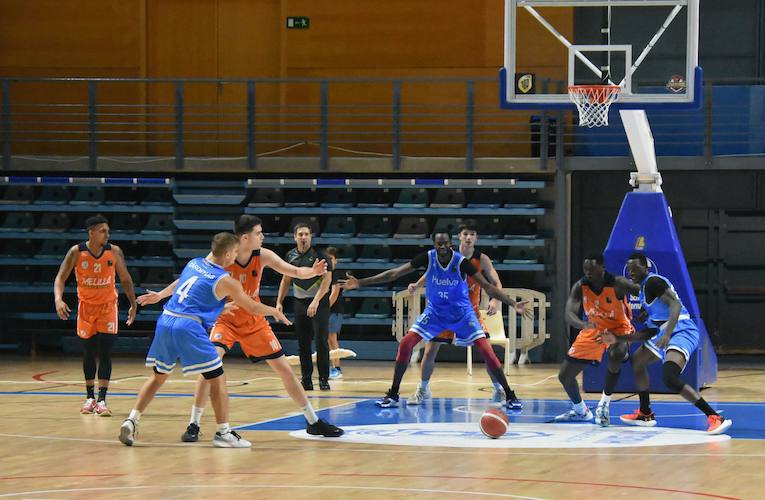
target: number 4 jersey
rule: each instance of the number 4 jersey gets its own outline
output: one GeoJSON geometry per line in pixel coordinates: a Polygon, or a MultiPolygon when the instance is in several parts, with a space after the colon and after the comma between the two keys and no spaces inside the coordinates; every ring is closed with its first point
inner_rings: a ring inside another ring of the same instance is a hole
{"type": "Polygon", "coordinates": [[[192,317],[198,319],[207,331],[211,328],[220,314],[225,304],[225,297],[218,297],[215,292],[215,288],[219,280],[229,274],[224,268],[213,263],[204,258],[195,258],[187,264],[180,275],[179,282],[171,298],[164,307],[166,311],[179,315],[192,317]]]}

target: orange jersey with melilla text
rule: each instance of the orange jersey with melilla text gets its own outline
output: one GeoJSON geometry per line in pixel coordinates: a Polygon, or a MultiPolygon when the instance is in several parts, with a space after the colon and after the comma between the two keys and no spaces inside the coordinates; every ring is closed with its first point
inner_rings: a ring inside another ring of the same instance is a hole
{"type": "Polygon", "coordinates": [[[116,274],[116,259],[111,244],[106,243],[99,255],[93,254],[88,248],[86,243],[79,243],[78,248],[78,257],[74,267],[77,286],[78,301],[89,304],[101,304],[114,301],[117,297],[115,278],[116,274]]]}
{"type": "MultiPolygon", "coordinates": [[[[261,261],[260,250],[255,250],[251,255],[249,260],[246,264],[241,264],[237,261],[230,266],[225,268],[233,278],[240,282],[246,294],[250,296],[255,302],[260,302],[259,291],[263,268],[261,261]]],[[[253,320],[255,316],[243,308],[237,308],[230,314],[222,315],[219,321],[231,324],[236,327],[241,327],[253,320]]]]}
{"type": "Polygon", "coordinates": [[[598,330],[608,330],[616,334],[627,334],[633,331],[631,320],[631,310],[626,297],[619,299],[616,294],[614,285],[616,280],[613,275],[605,273],[603,290],[598,294],[593,291],[586,279],[581,280],[582,303],[584,311],[589,321],[595,324],[598,330]]]}

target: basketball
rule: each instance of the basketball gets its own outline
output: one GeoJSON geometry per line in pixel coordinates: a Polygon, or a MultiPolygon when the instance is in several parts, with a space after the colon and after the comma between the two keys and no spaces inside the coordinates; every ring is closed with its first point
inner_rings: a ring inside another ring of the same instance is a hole
{"type": "Polygon", "coordinates": [[[488,408],[482,415],[480,421],[480,428],[482,433],[486,436],[492,439],[497,439],[506,433],[509,421],[505,412],[497,408],[488,408]]]}

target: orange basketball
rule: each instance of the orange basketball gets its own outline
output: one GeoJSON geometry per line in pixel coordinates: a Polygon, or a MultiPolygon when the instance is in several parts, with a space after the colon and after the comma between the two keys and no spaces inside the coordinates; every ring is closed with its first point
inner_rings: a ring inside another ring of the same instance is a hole
{"type": "Polygon", "coordinates": [[[488,408],[482,415],[480,421],[480,428],[483,434],[492,439],[497,439],[506,433],[508,426],[509,420],[505,412],[497,408],[488,408]]]}

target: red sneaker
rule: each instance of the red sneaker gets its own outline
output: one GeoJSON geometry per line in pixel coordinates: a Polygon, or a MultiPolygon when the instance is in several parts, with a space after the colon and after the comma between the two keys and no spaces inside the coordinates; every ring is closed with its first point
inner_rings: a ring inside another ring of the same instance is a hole
{"type": "Polygon", "coordinates": [[[642,426],[647,427],[651,427],[656,426],[655,414],[651,411],[650,413],[646,414],[642,413],[640,409],[637,409],[631,414],[620,415],[620,420],[624,423],[630,425],[642,426]]]}
{"type": "Polygon", "coordinates": [[[709,434],[721,434],[725,432],[729,428],[730,428],[733,422],[729,419],[725,419],[725,418],[719,415],[709,415],[708,420],[709,425],[706,432],[709,434]]]}
{"type": "Polygon", "coordinates": [[[96,400],[93,398],[87,398],[84,403],[80,410],[81,414],[92,414],[94,411],[96,407],[96,400]]]}

